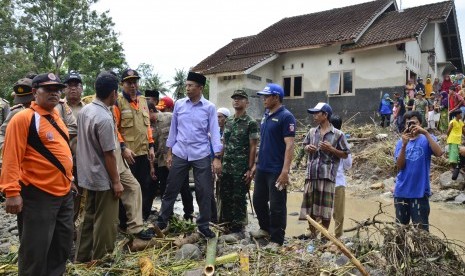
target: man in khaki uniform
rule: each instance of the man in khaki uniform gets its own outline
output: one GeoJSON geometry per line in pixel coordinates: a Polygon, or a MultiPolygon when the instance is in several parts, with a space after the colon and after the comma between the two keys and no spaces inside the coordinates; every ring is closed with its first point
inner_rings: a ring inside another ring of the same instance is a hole
{"type": "Polygon", "coordinates": [[[65,96],[65,100],[68,105],[72,109],[73,115],[77,118],[78,113],[85,105],[81,98],[83,90],[81,76],[76,72],[72,71],[66,75],[63,82],[66,86],[64,89],[65,96]]]}
{"type": "MultiPolygon", "coordinates": [[[[31,103],[34,99],[34,96],[32,92],[32,79],[37,75],[33,74],[28,75],[28,76],[17,81],[13,87],[15,95],[13,102],[15,105],[11,107],[7,117],[3,122],[0,127],[0,151],[3,147],[7,127],[10,121],[14,115],[23,110],[30,107],[31,103]]],[[[70,138],[76,137],[77,133],[77,125],[76,120],[72,113],[71,109],[61,100],[55,107],[66,126],[67,126],[70,138]]]]}
{"type": "Polygon", "coordinates": [[[31,102],[34,98],[32,91],[32,79],[26,78],[22,78],[15,83],[13,88],[14,90],[15,96],[13,101],[14,105],[10,109],[10,111],[8,115],[2,123],[0,127],[0,149],[3,149],[4,140],[7,126],[13,116],[20,111],[30,106],[31,102]]]}
{"type": "MultiPolygon", "coordinates": [[[[123,157],[127,162],[132,173],[139,182],[142,192],[142,214],[143,220],[147,220],[149,216],[155,194],[155,187],[150,178],[150,160],[153,160],[155,156],[154,149],[154,143],[150,126],[149,112],[146,99],[142,95],[138,89],[138,81],[140,78],[136,70],[128,69],[123,71],[121,82],[123,92],[119,95],[113,110],[118,130],[119,140],[123,157]]],[[[120,228],[126,229],[126,219],[124,210],[120,210],[120,228]]]]}
{"type": "Polygon", "coordinates": [[[8,101],[2,98],[0,98],[0,111],[1,109],[0,116],[0,124],[4,123],[3,122],[7,117],[10,111],[10,106],[8,101]]]}

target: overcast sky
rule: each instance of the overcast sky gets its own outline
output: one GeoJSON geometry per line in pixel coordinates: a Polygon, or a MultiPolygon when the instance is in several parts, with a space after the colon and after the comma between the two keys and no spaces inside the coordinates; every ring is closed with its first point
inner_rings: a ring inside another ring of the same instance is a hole
{"type": "MultiPolygon", "coordinates": [[[[369,1],[367,0],[241,0],[232,1],[210,0],[173,0],[169,1],[141,0],[124,1],[120,0],[101,0],[93,7],[100,11],[109,10],[115,24],[115,28],[124,47],[126,59],[130,67],[135,68],[141,63],[152,64],[163,80],[171,81],[174,75],[175,68],[187,70],[228,43],[234,38],[257,34],[262,30],[285,17],[289,17],[352,5],[369,1]]],[[[458,22],[461,33],[462,50],[465,46],[465,0],[455,0],[458,22]]],[[[398,6],[401,1],[404,8],[438,2],[442,0],[397,0],[398,6]]]]}

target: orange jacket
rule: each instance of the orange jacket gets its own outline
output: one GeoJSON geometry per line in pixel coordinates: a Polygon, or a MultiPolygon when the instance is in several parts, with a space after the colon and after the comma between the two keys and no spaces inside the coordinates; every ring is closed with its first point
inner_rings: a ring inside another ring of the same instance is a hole
{"type": "MultiPolygon", "coordinates": [[[[7,197],[12,197],[20,195],[21,188],[19,181],[23,182],[26,186],[32,184],[43,191],[56,196],[63,196],[70,192],[70,182],[59,169],[30,146],[27,141],[31,120],[34,113],[32,109],[28,108],[14,115],[7,128],[3,153],[3,162],[0,180],[0,189],[5,193],[7,197]]],[[[51,113],[42,108],[34,102],[30,105],[39,114],[35,116],[39,136],[43,144],[52,152],[65,168],[67,177],[72,180],[72,166],[73,168],[72,154],[66,141],[60,134],[43,115],[51,114],[61,129],[68,135],[68,130],[56,110],[51,113]]]]}

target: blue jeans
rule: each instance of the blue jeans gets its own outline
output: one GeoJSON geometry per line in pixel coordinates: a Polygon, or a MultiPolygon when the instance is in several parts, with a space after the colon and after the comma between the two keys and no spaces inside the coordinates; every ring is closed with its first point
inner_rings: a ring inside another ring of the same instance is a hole
{"type": "Polygon", "coordinates": [[[280,174],[275,174],[258,170],[257,170],[255,178],[254,192],[253,197],[253,202],[260,228],[268,232],[271,237],[271,241],[282,245],[284,241],[285,232],[287,220],[287,209],[286,205],[287,201],[287,190],[285,189],[280,191],[275,187],[276,181],[280,174]]]}
{"type": "Polygon", "coordinates": [[[395,197],[394,199],[396,215],[396,222],[400,223],[405,225],[409,223],[411,218],[413,224],[417,225],[417,226],[426,231],[429,231],[429,216],[430,210],[429,199],[426,195],[422,198],[405,198],[395,197]]]}

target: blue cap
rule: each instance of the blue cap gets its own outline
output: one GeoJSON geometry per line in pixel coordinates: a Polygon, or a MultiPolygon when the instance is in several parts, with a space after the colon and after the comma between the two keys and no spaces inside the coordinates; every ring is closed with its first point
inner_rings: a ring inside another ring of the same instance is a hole
{"type": "Polygon", "coordinates": [[[284,92],[283,89],[280,85],[272,83],[269,83],[262,91],[258,92],[257,91],[257,95],[277,95],[281,98],[285,97],[284,96],[284,92]]]}
{"type": "Polygon", "coordinates": [[[328,114],[328,119],[331,117],[332,113],[332,109],[330,105],[326,103],[322,102],[319,102],[315,107],[307,110],[308,112],[312,114],[320,112],[324,112],[328,114]]]}

